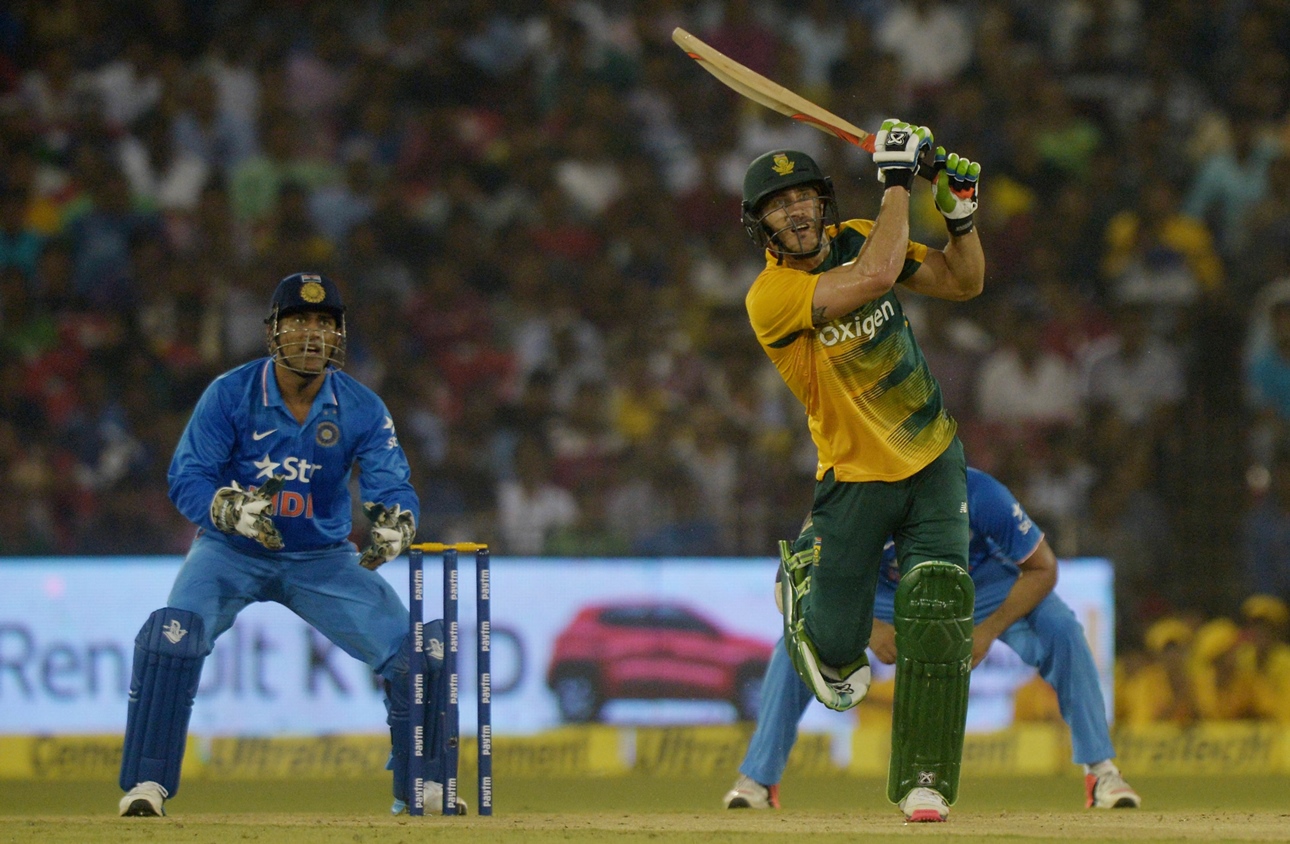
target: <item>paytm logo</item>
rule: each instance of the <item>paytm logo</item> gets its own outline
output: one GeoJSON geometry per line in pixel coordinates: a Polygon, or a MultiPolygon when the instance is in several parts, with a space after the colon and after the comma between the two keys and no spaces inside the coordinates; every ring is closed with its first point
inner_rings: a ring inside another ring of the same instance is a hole
{"type": "Polygon", "coordinates": [[[894,305],[889,301],[884,301],[863,317],[859,311],[846,319],[829,323],[817,330],[817,337],[822,345],[830,347],[844,340],[858,340],[866,342],[872,340],[881,326],[895,316],[894,305]]]}

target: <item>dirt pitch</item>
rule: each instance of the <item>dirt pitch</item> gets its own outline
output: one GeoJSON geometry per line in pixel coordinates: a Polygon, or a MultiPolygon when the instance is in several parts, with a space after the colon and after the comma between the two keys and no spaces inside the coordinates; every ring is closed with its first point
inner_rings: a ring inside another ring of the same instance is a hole
{"type": "Polygon", "coordinates": [[[202,814],[186,818],[130,819],[95,817],[0,818],[0,842],[34,842],[92,844],[99,842],[208,842],[259,841],[277,844],[397,844],[401,842],[457,842],[461,844],[544,844],[548,842],[725,842],[746,844],[850,840],[881,844],[928,836],[957,842],[1044,841],[1117,842],[1257,842],[1290,841],[1290,812],[1165,813],[1155,812],[1042,813],[1030,812],[955,813],[946,824],[907,825],[897,816],[859,818],[853,814],[791,811],[774,813],[536,813],[504,817],[428,818],[314,817],[296,814],[202,814]]]}
{"type": "MultiPolygon", "coordinates": [[[[729,778],[671,779],[652,777],[592,780],[498,780],[495,816],[409,818],[388,816],[388,783],[383,779],[348,781],[191,782],[168,807],[169,818],[120,818],[114,812],[120,793],[112,783],[0,783],[0,843],[91,844],[263,842],[267,844],[420,844],[425,841],[464,844],[550,844],[557,842],[724,842],[739,844],[853,841],[880,844],[930,836],[964,844],[1007,841],[1144,842],[1290,842],[1290,779],[1213,777],[1133,779],[1147,804],[1144,810],[1093,811],[1080,809],[1081,779],[1074,777],[967,779],[948,823],[907,825],[885,798],[882,782],[842,778],[787,779],[784,786],[785,809],[773,812],[723,810],[719,800],[729,778]]],[[[472,783],[463,785],[463,795],[474,805],[472,783]]]]}

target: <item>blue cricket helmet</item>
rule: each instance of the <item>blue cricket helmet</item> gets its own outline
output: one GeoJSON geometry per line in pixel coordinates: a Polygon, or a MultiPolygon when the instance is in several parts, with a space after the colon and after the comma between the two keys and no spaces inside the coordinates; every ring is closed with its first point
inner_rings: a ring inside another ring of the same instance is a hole
{"type": "Polygon", "coordinates": [[[314,310],[330,312],[339,320],[346,311],[338,288],[332,280],[320,273],[300,272],[284,277],[276,287],[270,306],[271,314],[279,317],[297,312],[314,310]]]}

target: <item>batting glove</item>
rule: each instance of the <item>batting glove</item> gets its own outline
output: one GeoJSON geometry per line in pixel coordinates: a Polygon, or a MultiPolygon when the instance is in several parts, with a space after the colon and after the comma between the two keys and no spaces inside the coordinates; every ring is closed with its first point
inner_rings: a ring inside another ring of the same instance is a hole
{"type": "Polygon", "coordinates": [[[370,544],[363,551],[360,558],[360,565],[370,570],[374,570],[397,557],[411,542],[415,535],[416,529],[412,511],[404,510],[397,503],[390,509],[379,503],[365,502],[363,511],[373,523],[370,544]]]}
{"type": "Polygon", "coordinates": [[[255,540],[269,550],[281,550],[284,546],[283,538],[266,511],[273,504],[273,499],[284,486],[284,479],[280,476],[272,476],[264,485],[254,490],[243,488],[234,480],[230,486],[219,488],[213,497],[210,509],[211,520],[217,529],[224,533],[241,535],[255,540]]]}
{"type": "Polygon", "coordinates": [[[909,189],[917,171],[920,159],[931,147],[933,140],[932,130],[925,126],[916,126],[893,119],[884,120],[875,138],[873,159],[878,168],[878,180],[888,187],[898,186],[909,189]]]}
{"type": "Polygon", "coordinates": [[[936,205],[946,219],[948,230],[953,237],[968,234],[974,228],[974,213],[978,206],[978,200],[980,164],[961,157],[955,153],[947,153],[943,147],[937,147],[935,157],[935,176],[933,182],[933,193],[936,205]]]}

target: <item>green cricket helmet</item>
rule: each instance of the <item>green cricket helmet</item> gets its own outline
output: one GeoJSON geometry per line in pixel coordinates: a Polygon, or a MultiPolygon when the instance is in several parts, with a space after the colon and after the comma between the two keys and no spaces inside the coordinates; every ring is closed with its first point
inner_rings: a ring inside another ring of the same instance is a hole
{"type": "Polygon", "coordinates": [[[823,174],[817,163],[806,153],[794,150],[774,150],[758,157],[749,166],[744,176],[741,207],[743,224],[750,237],[759,248],[769,249],[780,255],[788,254],[807,257],[819,251],[823,243],[809,253],[796,253],[786,250],[776,238],[777,232],[771,232],[764,225],[764,206],[770,197],[787,188],[814,184],[820,195],[820,212],[819,222],[821,226],[837,224],[836,200],[831,179],[823,174]]]}

